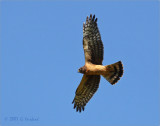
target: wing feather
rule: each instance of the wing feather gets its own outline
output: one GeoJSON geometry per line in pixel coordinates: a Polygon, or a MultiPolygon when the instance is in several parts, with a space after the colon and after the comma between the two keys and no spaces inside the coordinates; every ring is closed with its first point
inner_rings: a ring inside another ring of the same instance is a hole
{"type": "Polygon", "coordinates": [[[95,14],[92,19],[92,15],[90,15],[89,19],[87,15],[86,21],[87,22],[83,24],[83,45],[85,57],[85,62],[92,62],[90,63],[101,65],[103,60],[103,45],[100,34],[97,24],[97,17],[95,20],[95,14]]]}
{"type": "Polygon", "coordinates": [[[84,112],[84,108],[85,106],[92,97],[97,90],[99,86],[100,79],[100,75],[83,75],[83,77],[77,89],[75,94],[76,94],[74,99],[72,103],[74,103],[74,107],[76,110],[77,111],[81,112],[82,109],[84,112]]]}

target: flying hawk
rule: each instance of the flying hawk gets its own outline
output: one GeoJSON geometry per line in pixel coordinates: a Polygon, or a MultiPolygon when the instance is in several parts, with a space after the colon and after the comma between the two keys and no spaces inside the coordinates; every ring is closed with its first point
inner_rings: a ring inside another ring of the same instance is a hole
{"type": "Polygon", "coordinates": [[[75,93],[75,98],[74,98],[72,103],[74,103],[74,110],[76,107],[76,111],[82,112],[80,111],[83,110],[84,112],[84,108],[85,106],[92,97],[97,90],[99,86],[100,79],[100,75],[102,75],[107,81],[113,85],[122,77],[123,71],[123,66],[121,61],[117,62],[113,64],[104,66],[102,65],[103,57],[103,44],[101,38],[100,33],[98,29],[97,22],[97,18],[95,18],[95,14],[92,18],[92,13],[89,18],[87,15],[86,22],[87,23],[83,23],[83,44],[85,59],[85,65],[78,70],[78,72],[83,74],[83,77],[75,93]]]}

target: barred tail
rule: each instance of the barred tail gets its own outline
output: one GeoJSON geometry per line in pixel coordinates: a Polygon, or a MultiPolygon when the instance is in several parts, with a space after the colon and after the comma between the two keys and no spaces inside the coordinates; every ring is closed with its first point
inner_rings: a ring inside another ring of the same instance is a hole
{"type": "Polygon", "coordinates": [[[123,72],[123,65],[121,61],[115,63],[113,64],[104,66],[106,67],[106,73],[102,76],[113,85],[114,84],[117,82],[118,82],[118,79],[119,81],[121,76],[122,78],[123,72]]]}

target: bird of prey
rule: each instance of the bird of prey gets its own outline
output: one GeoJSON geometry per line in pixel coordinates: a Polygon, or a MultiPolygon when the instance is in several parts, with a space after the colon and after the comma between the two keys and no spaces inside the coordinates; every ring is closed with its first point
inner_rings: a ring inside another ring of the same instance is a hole
{"type": "Polygon", "coordinates": [[[103,57],[103,45],[100,34],[97,24],[97,17],[96,19],[94,14],[93,18],[91,13],[89,18],[87,15],[86,22],[87,23],[83,23],[83,44],[85,59],[85,65],[78,70],[78,72],[83,74],[82,80],[81,81],[75,93],[75,96],[72,103],[74,104],[74,108],[77,111],[81,112],[82,109],[84,112],[84,108],[85,106],[95,93],[97,90],[99,86],[100,80],[100,75],[102,75],[109,83],[113,85],[122,77],[123,73],[123,65],[121,61],[117,62],[116,63],[104,66],[102,65],[103,57]]]}

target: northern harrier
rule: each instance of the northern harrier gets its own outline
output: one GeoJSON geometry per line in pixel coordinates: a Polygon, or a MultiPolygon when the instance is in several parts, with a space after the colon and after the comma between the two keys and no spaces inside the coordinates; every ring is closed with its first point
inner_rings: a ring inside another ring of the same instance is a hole
{"type": "Polygon", "coordinates": [[[74,98],[72,103],[74,103],[74,108],[76,108],[76,112],[77,111],[81,112],[82,109],[84,112],[84,108],[85,106],[92,97],[97,90],[99,86],[100,79],[100,75],[102,75],[107,81],[113,85],[122,77],[123,71],[123,66],[121,61],[117,62],[113,64],[104,66],[102,65],[103,57],[103,44],[101,38],[100,33],[97,26],[97,17],[95,20],[95,16],[94,14],[93,18],[91,14],[90,17],[87,16],[86,21],[86,23],[83,23],[83,44],[85,59],[85,65],[77,71],[83,74],[84,74],[82,79],[75,93],[75,98],[74,98]]]}

